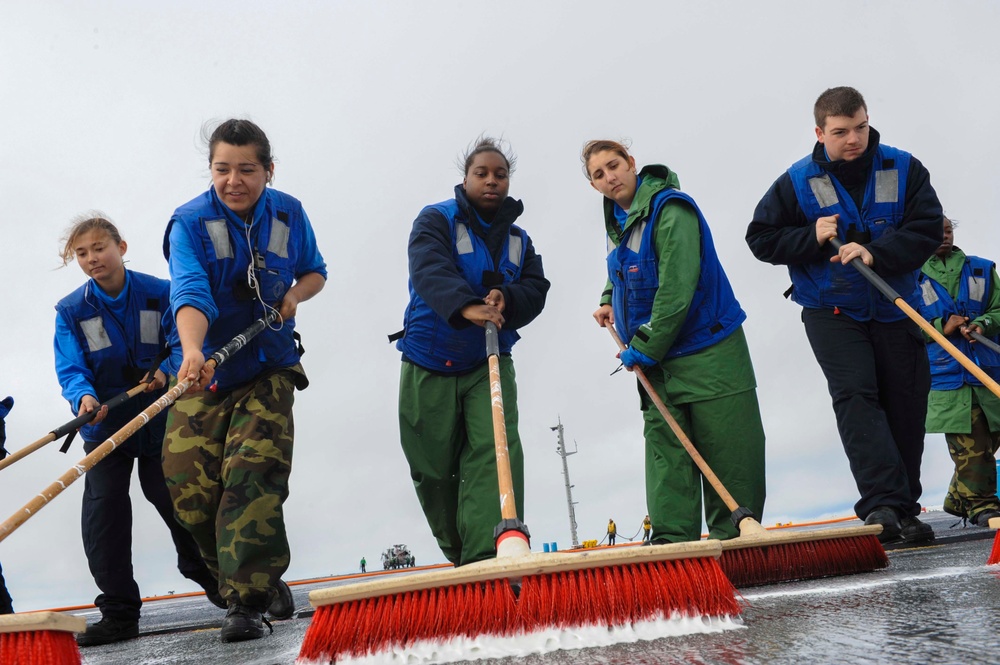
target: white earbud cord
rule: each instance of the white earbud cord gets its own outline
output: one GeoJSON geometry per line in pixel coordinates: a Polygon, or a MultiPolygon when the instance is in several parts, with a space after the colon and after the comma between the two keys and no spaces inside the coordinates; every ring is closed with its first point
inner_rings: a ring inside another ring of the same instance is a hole
{"type": "Polygon", "coordinates": [[[273,324],[268,324],[268,328],[274,331],[280,331],[283,327],[283,321],[280,312],[266,302],[262,297],[260,290],[260,284],[256,277],[256,273],[254,264],[256,255],[253,244],[251,240],[251,230],[254,222],[252,210],[248,215],[249,221],[245,224],[246,232],[246,237],[251,258],[247,270],[247,278],[248,284],[254,291],[260,303],[264,306],[265,312],[270,311],[274,312],[277,328],[273,324]]]}

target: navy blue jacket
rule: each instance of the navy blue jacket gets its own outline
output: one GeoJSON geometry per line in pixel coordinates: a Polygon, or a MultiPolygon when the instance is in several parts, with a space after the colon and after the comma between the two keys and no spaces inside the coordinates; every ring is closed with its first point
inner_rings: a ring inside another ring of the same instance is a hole
{"type": "MultiPolygon", "coordinates": [[[[473,325],[461,315],[462,309],[471,304],[484,304],[483,296],[490,290],[469,282],[459,269],[451,223],[438,206],[428,206],[415,218],[408,245],[410,291],[454,330],[461,330],[473,325]]],[[[536,253],[530,239],[524,234],[524,256],[518,281],[491,286],[503,292],[505,306],[503,330],[514,331],[527,325],[542,311],[550,284],[544,275],[541,257],[536,253]]],[[[523,203],[509,197],[504,201],[491,222],[487,225],[473,209],[461,184],[455,187],[455,198],[461,218],[471,232],[484,241],[496,267],[502,264],[512,224],[523,211],[523,203]]],[[[405,344],[401,344],[404,360],[414,361],[405,355],[405,344]]],[[[485,340],[481,360],[486,361],[485,340]]],[[[415,304],[411,297],[410,308],[415,304]]]]}
{"type": "MultiPolygon", "coordinates": [[[[874,259],[873,270],[883,277],[891,277],[919,270],[940,244],[942,238],[943,212],[927,170],[916,158],[911,156],[906,181],[903,215],[895,230],[864,244],[874,259]]],[[[778,265],[800,266],[808,264],[821,265],[834,255],[835,251],[830,243],[818,246],[815,234],[815,219],[809,219],[800,207],[791,176],[786,171],[775,181],[756,207],[753,218],[747,229],[746,240],[751,250],[759,260],[778,265]]],[[[880,141],[879,133],[872,127],[866,152],[858,159],[848,162],[841,160],[831,162],[826,157],[824,146],[818,142],[813,149],[812,159],[819,167],[837,180],[848,193],[859,210],[863,207],[864,196],[880,141]]],[[[904,298],[911,294],[900,293],[904,298]]],[[[904,316],[893,314],[893,318],[904,316]]]]}

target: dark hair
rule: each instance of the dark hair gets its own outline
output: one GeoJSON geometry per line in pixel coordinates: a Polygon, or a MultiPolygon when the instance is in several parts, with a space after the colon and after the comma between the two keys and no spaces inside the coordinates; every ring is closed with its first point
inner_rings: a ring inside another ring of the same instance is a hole
{"type": "Polygon", "coordinates": [[[814,106],[814,116],[817,128],[824,129],[827,116],[852,116],[860,109],[864,109],[867,113],[867,107],[864,99],[860,92],[851,87],[843,86],[828,89],[819,96],[814,106]]]}
{"type": "Polygon", "coordinates": [[[505,161],[507,165],[508,176],[512,175],[516,167],[517,159],[508,142],[502,138],[494,138],[482,134],[470,144],[461,157],[458,164],[462,171],[463,176],[468,174],[476,155],[486,152],[494,152],[500,155],[505,161]]]}
{"type": "Polygon", "coordinates": [[[62,238],[63,247],[60,256],[64,268],[75,257],[74,243],[84,234],[93,231],[102,231],[108,234],[115,244],[121,243],[122,239],[118,229],[102,212],[95,210],[76,216],[62,238]]]}
{"type": "Polygon", "coordinates": [[[257,160],[266,170],[270,170],[273,160],[270,143],[264,131],[252,121],[244,119],[228,119],[221,123],[209,134],[208,130],[209,124],[204,127],[202,132],[209,149],[209,165],[211,165],[215,148],[220,142],[236,146],[252,145],[256,147],[257,160]]]}
{"type": "Polygon", "coordinates": [[[588,181],[592,181],[588,166],[589,159],[596,153],[609,150],[618,153],[621,157],[627,161],[630,157],[628,152],[627,141],[621,142],[607,139],[589,140],[584,146],[581,153],[581,158],[583,171],[588,181]]]}

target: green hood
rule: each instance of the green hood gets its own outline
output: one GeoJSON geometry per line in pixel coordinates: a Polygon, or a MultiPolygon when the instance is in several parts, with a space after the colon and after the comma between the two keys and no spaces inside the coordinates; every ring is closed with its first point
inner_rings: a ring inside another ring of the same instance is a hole
{"type": "Polygon", "coordinates": [[[650,213],[651,201],[656,194],[665,189],[680,189],[679,179],[677,174],[664,165],[654,164],[643,167],[639,173],[642,180],[634,197],[624,228],[619,234],[618,224],[614,216],[615,202],[605,196],[604,203],[605,219],[607,233],[617,244],[622,234],[629,228],[638,221],[648,217],[650,213]]]}

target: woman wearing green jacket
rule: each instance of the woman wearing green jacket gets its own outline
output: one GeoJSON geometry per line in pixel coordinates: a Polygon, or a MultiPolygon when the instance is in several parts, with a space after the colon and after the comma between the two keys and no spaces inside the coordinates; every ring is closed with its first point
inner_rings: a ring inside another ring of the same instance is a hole
{"type": "MultiPolygon", "coordinates": [[[[628,348],[619,355],[628,370],[640,365],[669,410],[736,501],[760,518],[765,500],[764,437],[756,394],[756,381],[742,325],[746,317],[719,262],[708,226],[695,201],[680,191],[677,175],[663,165],[649,165],[637,173],[634,159],[621,143],[605,140],[587,142],[582,155],[585,174],[593,187],[604,196],[604,213],[608,242],[608,282],[594,317],[599,325],[614,325],[628,348]]],[[[701,532],[702,493],[710,538],[726,539],[739,535],[730,512],[700,472],[647,395],[640,388],[645,440],[647,502],[655,543],[698,540],[701,532]]]]}

